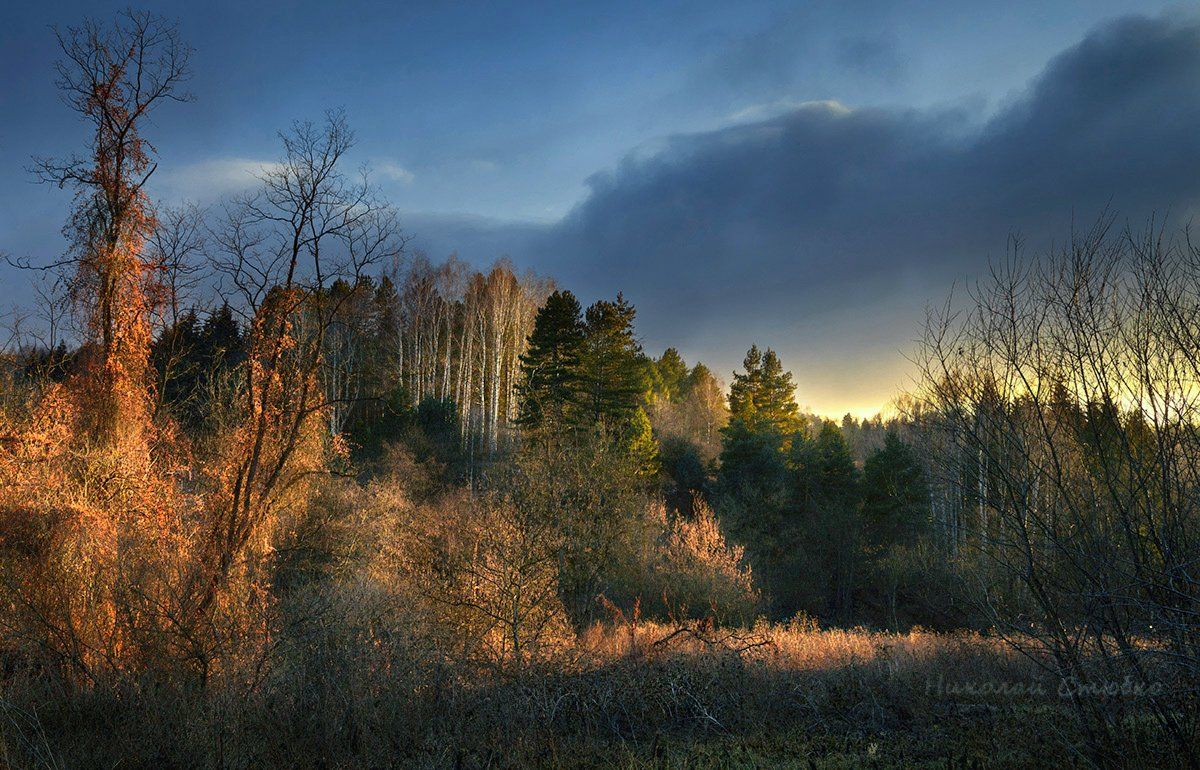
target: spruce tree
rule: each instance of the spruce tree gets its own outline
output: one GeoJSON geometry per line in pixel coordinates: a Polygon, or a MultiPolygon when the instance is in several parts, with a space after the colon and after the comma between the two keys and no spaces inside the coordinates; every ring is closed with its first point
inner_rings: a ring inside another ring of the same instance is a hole
{"type": "Polygon", "coordinates": [[[625,425],[642,404],[646,393],[648,363],[636,338],[633,325],[635,308],[619,294],[615,301],[599,301],[587,308],[584,326],[583,353],[580,360],[581,423],[614,427],[625,425]]]}
{"type": "Polygon", "coordinates": [[[571,291],[555,291],[537,313],[527,350],[521,357],[522,379],[519,389],[520,404],[517,424],[528,431],[563,430],[570,422],[580,398],[580,369],[584,338],[584,328],[580,304],[571,291]]]}
{"type": "Polygon", "coordinates": [[[862,524],[859,506],[859,479],[852,452],[835,422],[826,420],[815,437],[796,441],[791,451],[796,500],[795,510],[800,518],[792,524],[801,530],[801,539],[809,556],[810,567],[815,566],[824,583],[824,609],[833,612],[846,623],[852,615],[854,590],[859,576],[861,563],[862,524]]]}
{"type": "Polygon", "coordinates": [[[853,454],[840,429],[833,421],[825,420],[816,436],[797,441],[791,451],[791,464],[796,477],[797,496],[803,506],[818,507],[835,504],[841,507],[852,507],[857,496],[858,472],[854,462],[853,454]]]}
{"type": "Polygon", "coordinates": [[[900,439],[894,430],[889,430],[885,436],[884,445],[865,461],[862,478],[863,498],[862,509],[866,545],[873,553],[880,553],[894,546],[912,544],[928,526],[930,495],[923,468],[914,450],[900,439]]]}
{"type": "Polygon", "coordinates": [[[221,378],[226,377],[243,363],[245,356],[244,339],[229,304],[222,304],[201,323],[194,309],[187,311],[174,326],[164,330],[151,347],[151,361],[159,371],[160,393],[164,403],[189,431],[201,432],[217,406],[210,400],[221,378]]]}

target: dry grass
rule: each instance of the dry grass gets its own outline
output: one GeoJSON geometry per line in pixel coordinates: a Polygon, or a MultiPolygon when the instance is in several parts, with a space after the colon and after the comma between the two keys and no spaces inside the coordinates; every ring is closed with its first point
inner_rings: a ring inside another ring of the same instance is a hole
{"type": "Polygon", "coordinates": [[[788,624],[758,624],[749,629],[712,629],[702,621],[685,624],[672,624],[643,620],[596,625],[581,636],[579,645],[599,660],[667,654],[686,656],[706,656],[722,652],[737,652],[745,662],[780,671],[801,672],[829,671],[857,666],[885,665],[898,670],[913,670],[925,667],[935,660],[953,660],[978,666],[986,660],[991,667],[1001,666],[1006,672],[1031,671],[1032,664],[999,639],[972,633],[943,634],[916,628],[904,634],[872,631],[863,628],[845,629],[821,629],[813,622],[801,617],[788,624]]]}
{"type": "MultiPolygon", "coordinates": [[[[1041,675],[1034,663],[987,637],[913,632],[900,635],[853,630],[819,630],[803,623],[738,630],[714,629],[700,622],[683,625],[626,622],[590,628],[572,647],[536,664],[502,672],[465,671],[429,651],[419,655],[401,638],[379,639],[368,645],[351,645],[337,636],[291,645],[260,685],[228,681],[201,691],[128,680],[71,693],[37,678],[10,679],[4,690],[3,755],[10,765],[37,767],[225,767],[758,766],[887,766],[1054,762],[1078,760],[1070,751],[1073,729],[1067,706],[1054,694],[953,694],[945,686],[968,683],[1033,683],[1041,675]]],[[[1169,757],[1154,754],[1151,735],[1130,743],[1146,765],[1169,763],[1169,757]]]]}

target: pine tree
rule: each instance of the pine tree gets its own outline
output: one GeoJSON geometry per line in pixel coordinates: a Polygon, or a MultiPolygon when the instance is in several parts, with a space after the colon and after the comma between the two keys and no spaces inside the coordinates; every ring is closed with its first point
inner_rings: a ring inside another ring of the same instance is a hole
{"type": "Polygon", "coordinates": [[[758,431],[769,430],[783,436],[789,436],[802,426],[794,396],[795,388],[791,372],[785,371],[776,353],[769,348],[762,354],[755,344],[749,350],[743,364],[746,371],[741,374],[735,373],[731,387],[729,400],[731,419],[744,421],[758,431]]]}
{"type": "Polygon", "coordinates": [[[615,301],[599,301],[590,306],[581,319],[579,303],[570,292],[555,292],[537,315],[527,351],[521,358],[523,372],[519,423],[531,436],[560,437],[574,433],[620,446],[641,476],[657,474],[657,446],[649,419],[643,408],[649,381],[650,364],[636,339],[633,326],[635,310],[619,293],[615,301]]]}
{"type": "Polygon", "coordinates": [[[732,419],[737,419],[744,422],[753,417],[756,412],[756,406],[754,396],[759,390],[762,377],[762,354],[757,345],[753,344],[747,353],[743,362],[744,373],[734,373],[733,381],[730,387],[729,404],[732,419]]]}
{"type": "Polygon", "coordinates": [[[648,389],[652,364],[643,353],[634,331],[635,308],[619,293],[614,301],[597,301],[585,313],[583,354],[580,361],[581,408],[577,416],[577,426],[608,434],[626,452],[640,476],[651,476],[658,472],[658,450],[649,419],[643,408],[648,389]]]}
{"type": "Polygon", "coordinates": [[[764,574],[781,609],[795,612],[792,564],[796,559],[796,530],[791,521],[793,489],[787,461],[790,446],[802,437],[797,435],[802,428],[794,398],[790,373],[784,372],[775,352],[768,350],[765,356],[755,344],[746,354],[743,373],[735,373],[729,399],[730,419],[720,432],[723,436],[718,484],[730,513],[728,520],[738,536],[763,567],[764,574]]]}
{"type": "Polygon", "coordinates": [[[584,343],[584,326],[579,302],[570,291],[555,291],[537,312],[527,351],[521,355],[522,379],[519,389],[520,404],[517,424],[528,431],[535,432],[546,429],[560,430],[567,426],[580,398],[580,369],[584,343]]]}
{"type": "Polygon", "coordinates": [[[769,468],[772,472],[784,462],[794,434],[802,428],[795,399],[791,373],[784,371],[775,353],[769,348],[764,356],[755,344],[750,348],[744,361],[745,373],[735,373],[729,399],[730,420],[722,430],[724,438],[721,459],[723,480],[726,484],[742,488],[753,481],[760,468],[769,468]],[[761,461],[764,452],[776,454],[777,458],[766,467],[761,461]],[[759,456],[760,460],[745,462],[747,456],[759,456]],[[738,446],[748,441],[751,447],[738,446]]]}

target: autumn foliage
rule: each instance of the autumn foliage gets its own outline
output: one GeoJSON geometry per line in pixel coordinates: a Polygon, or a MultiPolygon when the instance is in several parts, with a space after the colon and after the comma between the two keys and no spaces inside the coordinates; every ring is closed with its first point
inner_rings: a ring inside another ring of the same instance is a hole
{"type": "Polygon", "coordinates": [[[152,169],[151,150],[137,129],[148,111],[174,89],[186,70],[172,32],[150,17],[130,15],[125,26],[109,33],[91,25],[59,36],[69,62],[60,67],[61,84],[74,108],[94,127],[90,158],[39,162],[43,179],[76,188],[75,207],[65,232],[70,236],[70,294],[87,331],[82,366],[71,377],[31,394],[22,411],[4,415],[4,451],[0,455],[0,510],[3,516],[3,580],[13,611],[4,615],[14,638],[37,646],[55,662],[90,678],[105,667],[125,668],[167,644],[159,626],[171,596],[170,571],[190,545],[184,510],[172,475],[185,453],[172,424],[151,421],[148,364],[156,266],[144,256],[145,244],[156,220],[142,185],[152,169]],[[141,77],[146,55],[171,54],[157,73],[141,77]]]}

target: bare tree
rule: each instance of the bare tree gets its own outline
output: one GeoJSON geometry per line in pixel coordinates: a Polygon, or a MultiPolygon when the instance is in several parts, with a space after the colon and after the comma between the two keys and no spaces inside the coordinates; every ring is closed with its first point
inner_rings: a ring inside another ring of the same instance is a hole
{"type": "MultiPolygon", "coordinates": [[[[186,541],[182,512],[175,504],[171,435],[151,422],[148,368],[157,266],[145,249],[156,219],[143,187],[155,169],[154,150],[140,130],[162,104],[186,99],[188,48],[180,41],[175,27],[161,17],[130,11],[110,26],[91,21],[56,33],[62,54],[56,83],[66,102],[91,129],[86,153],[34,162],[37,179],[75,191],[73,212],[64,231],[71,243],[65,259],[44,269],[62,279],[84,325],[81,369],[65,381],[36,392],[22,415],[4,415],[6,439],[0,454],[0,516],[4,517],[0,583],[5,592],[2,622],[12,639],[79,676],[95,680],[95,671],[136,664],[161,650],[160,606],[170,601],[169,574],[186,541]],[[33,521],[52,548],[32,550],[22,545],[24,523],[33,521]]],[[[56,286],[47,292],[46,319],[51,342],[56,342],[63,318],[56,286]]]]}
{"type": "Polygon", "coordinates": [[[153,326],[160,336],[154,351],[158,371],[156,408],[161,409],[165,402],[167,385],[172,379],[187,374],[188,357],[183,330],[180,326],[185,309],[200,304],[202,288],[210,276],[205,252],[207,243],[204,211],[195,205],[185,204],[180,206],[159,210],[147,248],[148,260],[154,269],[151,287],[153,326]]]}
{"type": "MultiPolygon", "coordinates": [[[[1042,258],[1027,259],[1018,248],[971,292],[967,306],[931,314],[921,357],[924,420],[938,439],[933,468],[938,486],[957,504],[949,539],[952,547],[969,546],[978,561],[977,579],[995,623],[1017,641],[1031,637],[1054,657],[1057,675],[1068,681],[1131,681],[1160,696],[1150,699],[1154,715],[1191,766],[1196,766],[1197,692],[1200,676],[1200,428],[1200,253],[1187,238],[1165,238],[1162,230],[1114,234],[1108,216],[1087,232],[1074,234],[1068,247],[1042,258]]],[[[1114,762],[1123,736],[1124,701],[1083,696],[1071,691],[1088,731],[1093,762],[1114,762]]]]}
{"type": "Polygon", "coordinates": [[[203,297],[198,294],[209,277],[209,267],[206,259],[207,235],[204,211],[192,203],[158,210],[156,224],[149,241],[149,257],[159,276],[158,284],[161,300],[156,305],[160,310],[159,326],[171,326],[179,321],[182,310],[191,305],[200,304],[203,297]]]}
{"type": "Polygon", "coordinates": [[[330,111],[321,125],[300,121],[281,136],[285,154],[279,164],[263,171],[260,190],[227,206],[224,226],[214,234],[221,253],[216,263],[226,292],[251,319],[249,360],[240,399],[243,419],[214,472],[221,480],[222,494],[214,496],[207,540],[208,555],[195,591],[194,610],[202,613],[213,603],[236,562],[255,556],[245,549],[254,543],[269,544],[273,524],[304,491],[306,479],[329,468],[330,437],[322,417],[331,404],[320,378],[326,336],[351,291],[334,297],[325,289],[338,278],[355,287],[364,273],[401,253],[405,242],[393,209],[378,197],[365,172],[349,176],[342,168],[355,139],[342,113],[330,111]]]}

